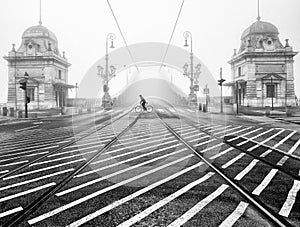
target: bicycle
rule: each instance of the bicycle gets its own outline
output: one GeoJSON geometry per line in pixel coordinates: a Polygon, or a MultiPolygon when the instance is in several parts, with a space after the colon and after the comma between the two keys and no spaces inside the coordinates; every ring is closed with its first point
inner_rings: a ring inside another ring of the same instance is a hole
{"type": "Polygon", "coordinates": [[[142,105],[139,105],[135,107],[135,111],[136,113],[140,113],[141,111],[145,111],[149,113],[151,113],[153,110],[153,106],[147,104],[149,103],[146,103],[146,104],[146,110],[143,109],[142,105]]]}

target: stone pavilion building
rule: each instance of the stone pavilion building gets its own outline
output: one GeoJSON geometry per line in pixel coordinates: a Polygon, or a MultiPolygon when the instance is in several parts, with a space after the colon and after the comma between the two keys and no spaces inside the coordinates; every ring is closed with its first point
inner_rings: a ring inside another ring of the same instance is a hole
{"type": "Polygon", "coordinates": [[[231,66],[231,82],[225,83],[224,86],[231,86],[233,103],[238,103],[243,106],[260,107],[270,106],[274,107],[295,106],[295,101],[294,74],[293,67],[293,57],[297,54],[289,44],[286,38],[284,46],[280,41],[278,36],[279,32],[276,26],[268,22],[261,21],[259,15],[256,21],[242,33],[240,47],[238,51],[234,50],[234,54],[229,62],[231,66]]]}
{"type": "Polygon", "coordinates": [[[14,43],[11,51],[4,58],[8,63],[8,94],[7,107],[17,109],[19,110],[24,109],[25,92],[20,87],[20,83],[24,81],[24,75],[26,71],[29,76],[27,83],[27,95],[30,99],[30,103],[28,105],[28,109],[45,109],[62,107],[66,105],[66,99],[68,96],[68,89],[75,87],[68,84],[68,69],[71,64],[67,60],[63,51],[61,54],[58,48],[58,41],[54,33],[42,25],[40,20],[39,25],[30,27],[23,32],[21,46],[16,51],[14,43]]]}

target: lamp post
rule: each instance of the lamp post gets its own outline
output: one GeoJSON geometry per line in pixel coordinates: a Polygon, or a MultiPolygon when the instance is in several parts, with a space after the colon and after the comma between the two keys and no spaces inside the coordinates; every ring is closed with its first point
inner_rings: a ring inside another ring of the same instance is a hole
{"type": "Polygon", "coordinates": [[[183,34],[184,39],[185,37],[185,42],[184,46],[187,47],[189,46],[188,43],[188,38],[190,39],[190,64],[189,66],[187,62],[183,67],[183,75],[188,77],[190,80],[190,86],[189,103],[190,105],[194,105],[197,106],[197,98],[196,91],[200,90],[199,89],[199,76],[201,72],[200,69],[201,69],[201,65],[200,63],[196,65],[195,70],[194,67],[193,57],[192,40],[192,35],[190,31],[185,31],[183,34]],[[188,72],[188,70],[190,66],[190,70],[188,72]]]}
{"type": "Polygon", "coordinates": [[[109,94],[109,90],[108,83],[115,75],[116,68],[113,65],[109,66],[108,44],[109,39],[111,41],[111,45],[110,48],[114,48],[113,41],[115,38],[116,37],[115,34],[111,33],[109,33],[106,37],[106,46],[105,65],[105,72],[103,72],[104,70],[104,68],[100,65],[97,66],[98,73],[97,74],[102,78],[103,82],[103,90],[104,94],[102,100],[103,107],[104,109],[108,109],[111,108],[111,98],[109,94]],[[110,68],[110,72],[109,70],[110,68]]]}
{"type": "Polygon", "coordinates": [[[28,83],[29,76],[27,72],[26,71],[24,75],[25,83],[25,87],[24,91],[25,93],[24,97],[25,96],[24,100],[25,104],[25,118],[28,118],[28,104],[27,89],[27,81],[28,83]]]}

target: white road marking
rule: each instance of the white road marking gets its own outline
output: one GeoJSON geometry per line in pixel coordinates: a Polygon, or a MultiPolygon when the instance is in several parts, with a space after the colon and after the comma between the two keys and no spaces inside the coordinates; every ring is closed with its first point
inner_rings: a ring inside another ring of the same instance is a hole
{"type": "MultiPolygon", "coordinates": [[[[222,133],[227,131],[227,127],[228,128],[232,126],[230,125],[224,127],[223,125],[223,127],[211,130],[210,129],[210,133],[216,131],[223,129],[222,130],[222,131],[217,133],[221,133],[222,132],[222,133]]],[[[215,134],[216,134],[216,133],[215,132],[215,134]]]]}
{"type": "Polygon", "coordinates": [[[24,181],[10,185],[4,186],[5,187],[0,187],[0,191],[1,191],[11,188],[19,186],[30,183],[34,182],[54,176],[68,172],[72,171],[75,169],[71,168],[69,169],[68,169],[61,171],[46,175],[45,175],[41,177],[36,178],[25,181],[24,181]]]}
{"type": "Polygon", "coordinates": [[[233,213],[232,213],[221,223],[219,227],[229,227],[233,226],[238,219],[243,215],[249,204],[242,201],[239,204],[236,208],[233,213]]]}
{"type": "Polygon", "coordinates": [[[237,175],[236,176],[234,179],[237,180],[241,180],[250,170],[251,172],[251,169],[260,161],[256,159],[255,159],[253,160],[252,161],[252,162],[248,164],[248,166],[244,169],[237,175]]]}
{"type": "MultiPolygon", "coordinates": [[[[57,196],[61,196],[77,190],[88,186],[99,182],[109,178],[125,172],[139,167],[169,156],[177,154],[188,149],[185,148],[162,156],[157,157],[153,159],[138,164],[121,170],[102,177],[88,182],[65,190],[60,192],[55,195],[57,196]]],[[[98,171],[120,165],[124,163],[129,161],[130,160],[127,160],[120,162],[112,164],[113,165],[106,166],[102,168],[99,168],[98,171]]],[[[85,175],[87,175],[86,172],[85,173],[74,176],[77,177],[81,177],[85,175]]],[[[140,155],[142,156],[146,156],[145,153],[144,155],[140,155]]],[[[137,159],[135,156],[133,159],[137,159]]],[[[92,171],[88,171],[88,172],[92,172],[92,171]]],[[[140,158],[140,156],[137,157],[140,158]]],[[[93,170],[94,173],[95,171],[93,170]]]]}
{"type": "MultiPolygon", "coordinates": [[[[88,200],[121,186],[133,181],[151,174],[171,165],[178,163],[194,156],[193,154],[187,156],[166,164],[133,177],[125,180],[118,183],[105,188],[74,201],[70,203],[64,205],[44,214],[29,220],[28,223],[31,225],[41,221],[52,216],[70,208],[88,200]]],[[[153,184],[134,193],[122,199],[123,203],[149,190],[179,176],[184,173],[201,165],[204,163],[198,163],[193,166],[176,173],[153,184]]],[[[120,203],[115,202],[108,208],[106,207],[101,209],[89,216],[89,217],[93,217],[90,220],[95,217],[100,213],[105,212],[117,206],[115,205],[120,203]]],[[[87,219],[83,219],[88,222],[88,217],[87,219]]]]}
{"type": "Polygon", "coordinates": [[[256,187],[252,193],[252,194],[256,195],[260,195],[260,194],[267,186],[271,181],[276,174],[278,170],[279,169],[272,169],[259,185],[256,187]]]}
{"type": "MultiPolygon", "coordinates": [[[[155,150],[149,153],[147,153],[137,156],[121,161],[108,166],[106,166],[88,171],[77,175],[74,177],[80,177],[96,172],[100,171],[113,166],[117,166],[117,165],[132,161],[142,157],[148,156],[148,155],[161,152],[161,151],[168,150],[168,149],[181,146],[183,144],[176,144],[171,146],[162,148],[157,150],[155,150]]],[[[91,164],[95,164],[107,161],[116,158],[116,156],[112,156],[114,157],[108,157],[110,158],[100,160],[93,163],[91,164]]],[[[148,148],[141,148],[143,149],[133,151],[132,153],[138,152],[142,150],[147,149],[148,148]]],[[[123,156],[127,155],[127,153],[123,154],[121,154],[120,157],[123,156]]]]}
{"type": "Polygon", "coordinates": [[[41,172],[47,170],[56,168],[67,165],[82,161],[84,161],[87,159],[83,158],[82,159],[74,160],[69,162],[63,163],[56,165],[43,168],[27,172],[22,173],[15,175],[9,176],[5,178],[2,179],[5,180],[6,180],[19,177],[32,174],[34,173],[41,172]]]}
{"type": "Polygon", "coordinates": [[[2,167],[12,166],[13,165],[17,165],[29,162],[28,160],[26,160],[22,161],[16,162],[5,164],[0,165],[0,169],[2,167]]]}
{"type": "MultiPolygon", "coordinates": [[[[291,154],[297,149],[300,144],[300,138],[287,153],[290,154],[291,154]]],[[[288,156],[284,156],[277,164],[277,165],[281,166],[285,163],[288,158],[288,156]]]]}
{"type": "Polygon", "coordinates": [[[185,193],[194,187],[210,178],[210,177],[215,174],[212,172],[210,172],[208,173],[199,179],[185,186],[179,190],[170,195],[165,198],[154,204],[148,208],[129,219],[118,226],[119,227],[128,227],[132,225],[146,217],[152,213],[165,205],[181,195],[185,193]]]}
{"type": "Polygon", "coordinates": [[[203,153],[210,150],[214,149],[223,145],[225,143],[221,143],[217,144],[211,147],[207,148],[203,150],[200,150],[200,153],[203,153]]]}
{"type": "Polygon", "coordinates": [[[1,172],[0,170],[0,174],[3,174],[9,172],[9,170],[2,170],[1,172]]]}
{"type": "Polygon", "coordinates": [[[229,152],[230,151],[234,150],[234,148],[232,147],[229,148],[215,155],[210,157],[211,158],[208,158],[212,160],[217,158],[229,152]]]}
{"type": "Polygon", "coordinates": [[[19,132],[27,130],[38,127],[38,125],[34,125],[36,126],[32,126],[30,127],[24,128],[17,130],[15,130],[15,132],[19,132]]]}
{"type": "Polygon", "coordinates": [[[261,133],[250,138],[246,138],[246,140],[237,144],[237,146],[240,146],[248,142],[250,141],[248,140],[252,140],[261,136],[270,132],[274,130],[273,128],[271,129],[270,129],[261,133]]]}
{"type": "Polygon", "coordinates": [[[230,135],[228,134],[227,133],[228,132],[241,128],[243,126],[236,126],[238,127],[234,127],[229,129],[226,129],[226,130],[219,132],[213,134],[216,135],[223,133],[226,133],[225,136],[226,135],[230,135]]]}
{"type": "Polygon", "coordinates": [[[264,128],[258,128],[253,130],[252,130],[246,133],[230,139],[229,138],[228,142],[231,142],[240,138],[240,136],[245,136],[251,134],[260,130],[264,128]]]}
{"type": "Polygon", "coordinates": [[[281,209],[279,213],[281,216],[288,217],[292,209],[296,199],[298,191],[299,191],[300,187],[300,181],[298,180],[294,180],[294,182],[293,186],[289,192],[286,200],[281,209]]]}
{"type": "Polygon", "coordinates": [[[176,112],[173,108],[169,108],[170,112],[174,112],[172,113],[176,112]]]}
{"type": "Polygon", "coordinates": [[[225,169],[226,168],[228,167],[240,159],[246,154],[244,153],[240,153],[240,154],[226,163],[221,166],[221,168],[225,169]]]}
{"type": "Polygon", "coordinates": [[[57,183],[52,182],[41,186],[28,190],[18,193],[8,196],[0,198],[0,202],[2,202],[12,199],[25,195],[41,190],[45,188],[50,187],[56,184],[57,183]]]}
{"type": "MultiPolygon", "coordinates": [[[[296,133],[298,131],[292,131],[289,135],[284,138],[272,147],[272,148],[276,148],[282,144],[296,133]]],[[[266,150],[262,155],[261,153],[260,157],[266,157],[268,154],[272,152],[272,149],[270,149],[266,150]]]]}
{"type": "Polygon", "coordinates": [[[251,151],[257,148],[261,145],[262,145],[271,140],[275,137],[279,135],[280,134],[286,130],[284,129],[281,130],[273,135],[269,137],[261,142],[257,142],[257,144],[247,149],[249,151],[251,151]]]}
{"type": "Polygon", "coordinates": [[[198,213],[200,211],[211,202],[225,191],[229,186],[224,184],[222,184],[219,188],[202,200],[185,213],[180,217],[175,220],[175,221],[168,225],[168,227],[175,227],[183,225],[185,223],[198,213]]]}
{"type": "MultiPolygon", "coordinates": [[[[232,134],[237,134],[244,131],[249,129],[252,128],[251,126],[246,128],[230,133],[225,135],[225,136],[234,135],[232,134]]],[[[231,130],[230,129],[230,131],[231,131],[231,130]]]]}
{"type": "Polygon", "coordinates": [[[273,151],[270,149],[267,150],[258,157],[265,157],[270,153],[273,151]]]}
{"type": "Polygon", "coordinates": [[[18,207],[13,209],[0,213],[0,218],[7,216],[12,214],[23,210],[23,208],[22,207],[18,207]]]}

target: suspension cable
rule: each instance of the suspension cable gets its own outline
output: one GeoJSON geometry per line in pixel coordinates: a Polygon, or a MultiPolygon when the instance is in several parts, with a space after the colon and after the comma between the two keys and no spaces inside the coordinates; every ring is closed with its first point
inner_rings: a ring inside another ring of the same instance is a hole
{"type": "Polygon", "coordinates": [[[126,41],[122,31],[119,24],[117,19],[112,8],[110,3],[109,0],[107,0],[107,2],[111,11],[112,14],[114,18],[120,33],[126,46],[128,52],[131,58],[131,59],[135,66],[138,72],[139,72],[138,66],[136,64],[134,60],[131,52],[126,41]]]}
{"type": "Polygon", "coordinates": [[[177,24],[178,21],[183,7],[184,3],[185,0],[183,0],[178,14],[176,20],[175,24],[174,25],[173,30],[170,37],[166,51],[163,58],[161,62],[160,69],[159,69],[160,71],[162,67],[168,52],[171,41],[173,37],[173,35],[175,31],[177,24]]]}

